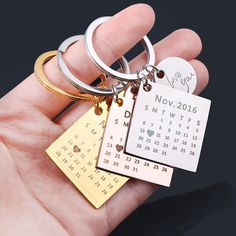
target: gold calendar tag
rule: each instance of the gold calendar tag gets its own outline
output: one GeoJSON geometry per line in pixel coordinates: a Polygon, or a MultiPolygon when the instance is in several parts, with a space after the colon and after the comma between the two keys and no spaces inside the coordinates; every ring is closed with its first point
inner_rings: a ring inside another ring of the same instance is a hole
{"type": "Polygon", "coordinates": [[[95,115],[93,107],[86,113],[73,125],[50,146],[46,151],[49,156],[86,198],[97,208],[104,204],[128,179],[128,178],[118,175],[110,173],[109,172],[96,169],[96,164],[103,133],[105,126],[108,113],[106,102],[100,104],[103,109],[103,113],[100,115],[95,115]]]}

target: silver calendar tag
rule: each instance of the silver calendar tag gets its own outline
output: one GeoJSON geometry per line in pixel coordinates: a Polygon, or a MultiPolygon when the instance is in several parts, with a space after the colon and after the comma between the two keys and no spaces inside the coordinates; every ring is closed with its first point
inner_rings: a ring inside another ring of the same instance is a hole
{"type": "Polygon", "coordinates": [[[193,93],[195,89],[197,81],[197,77],[195,72],[193,68],[190,63],[183,59],[178,57],[168,57],[160,62],[157,66],[158,69],[164,71],[165,74],[163,78],[159,79],[157,75],[155,73],[154,77],[154,81],[159,83],[160,84],[170,86],[173,88],[184,91],[188,93],[193,93]]]}
{"type": "Polygon", "coordinates": [[[161,85],[157,83],[149,82],[152,88],[148,93],[140,86],[133,112],[132,119],[129,129],[126,145],[126,152],[146,159],[195,172],[197,168],[202,144],[210,107],[210,100],[203,98],[161,85]]]}
{"type": "Polygon", "coordinates": [[[128,89],[123,97],[122,94],[120,97],[123,101],[123,105],[119,106],[116,102],[113,102],[110,108],[109,115],[106,124],[106,129],[103,138],[103,140],[97,164],[97,167],[116,173],[131,177],[137,178],[143,180],[161,185],[168,186],[169,188],[173,172],[173,168],[157,163],[150,161],[144,160],[134,156],[124,153],[124,147],[129,124],[134,103],[133,95],[130,91],[130,89],[128,89]]]}

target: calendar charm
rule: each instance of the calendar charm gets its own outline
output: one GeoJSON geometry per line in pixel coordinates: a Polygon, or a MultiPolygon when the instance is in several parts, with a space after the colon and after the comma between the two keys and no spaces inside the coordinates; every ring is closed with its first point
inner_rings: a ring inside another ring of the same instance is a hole
{"type": "Polygon", "coordinates": [[[141,159],[137,157],[124,153],[124,148],[125,142],[133,107],[135,101],[134,97],[129,88],[124,95],[119,97],[123,100],[123,106],[118,106],[117,102],[113,102],[110,109],[107,121],[106,129],[104,134],[100,152],[97,165],[99,168],[107,170],[112,172],[121,174],[127,176],[136,178],[150,182],[169,187],[171,180],[173,172],[173,168],[149,161],[141,159]]]}
{"type": "Polygon", "coordinates": [[[102,102],[101,107],[103,111],[101,115],[95,115],[93,107],[86,113],[73,125],[49,147],[46,151],[49,156],[86,198],[97,208],[98,208],[106,202],[128,179],[128,178],[97,169],[96,165],[99,149],[102,139],[103,130],[105,127],[107,115],[108,114],[106,102],[102,102]]]}
{"type": "Polygon", "coordinates": [[[126,152],[131,154],[136,155],[148,160],[161,163],[195,172],[197,168],[199,158],[210,107],[210,100],[203,98],[161,85],[157,83],[149,82],[151,90],[147,92],[140,86],[139,91],[133,112],[131,123],[126,144],[126,152]]]}

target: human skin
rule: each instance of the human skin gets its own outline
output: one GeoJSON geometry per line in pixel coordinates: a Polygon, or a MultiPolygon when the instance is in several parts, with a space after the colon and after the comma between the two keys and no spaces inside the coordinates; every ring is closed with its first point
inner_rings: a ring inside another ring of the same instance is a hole
{"type": "MultiPolygon", "coordinates": [[[[57,96],[49,92],[37,81],[36,77],[32,74],[0,100],[0,216],[1,220],[0,229],[0,235],[88,235],[107,235],[123,220],[149,197],[159,187],[153,184],[134,179],[130,179],[116,194],[99,209],[93,208],[82,195],[55,165],[45,153],[46,148],[89,109],[90,104],[86,102],[80,102],[67,112],[59,120],[52,119],[57,116],[70,101],[68,99],[57,96]]],[[[98,28],[94,36],[94,42],[97,53],[105,63],[110,65],[124,54],[146,35],[154,25],[155,15],[151,7],[145,4],[136,4],[125,9],[114,16],[98,28]]],[[[195,32],[187,29],[179,29],[154,45],[156,56],[156,64],[166,57],[177,56],[189,61],[195,69],[198,79],[195,94],[199,94],[208,83],[208,71],[204,64],[196,59],[202,49],[201,40],[195,32]]],[[[83,39],[70,47],[64,57],[70,69],[86,83],[90,83],[101,73],[90,60],[84,47],[83,39]]],[[[45,72],[50,80],[61,88],[75,92],[78,91],[67,83],[58,68],[55,57],[45,65],[45,72]]],[[[145,54],[143,53],[130,62],[131,70],[135,71],[145,65],[145,54]]]]}

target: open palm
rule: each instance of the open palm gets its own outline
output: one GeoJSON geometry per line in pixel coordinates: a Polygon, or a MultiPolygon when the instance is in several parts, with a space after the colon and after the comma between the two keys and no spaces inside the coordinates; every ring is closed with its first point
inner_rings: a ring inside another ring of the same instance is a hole
{"type": "MultiPolygon", "coordinates": [[[[136,208],[156,189],[155,185],[141,181],[131,179],[103,206],[99,209],[93,208],[73,185],[55,165],[45,153],[45,149],[68,128],[89,108],[89,104],[84,102],[79,103],[57,120],[53,120],[69,102],[68,100],[57,96],[50,93],[39,84],[34,75],[31,75],[13,90],[0,100],[0,216],[1,220],[0,229],[0,235],[107,235],[127,216],[136,208]]],[[[95,35],[95,46],[99,55],[107,64],[111,64],[120,57],[139,41],[153,26],[155,16],[153,11],[149,6],[142,4],[136,4],[122,11],[100,26],[95,35]]],[[[198,77],[198,83],[195,93],[202,91],[208,82],[208,73],[206,67],[199,61],[195,59],[201,51],[201,40],[192,30],[182,29],[174,32],[154,46],[156,54],[157,62],[169,56],[179,56],[189,61],[195,69],[198,77]]],[[[81,40],[72,46],[65,55],[65,59],[71,70],[84,81],[90,83],[100,74],[99,70],[93,65],[88,56],[81,40]]],[[[57,66],[56,60],[53,59],[45,65],[45,71],[51,81],[60,87],[72,91],[76,91],[64,79],[57,66]]],[[[145,54],[141,54],[130,63],[133,72],[145,64],[145,54]]]]}

